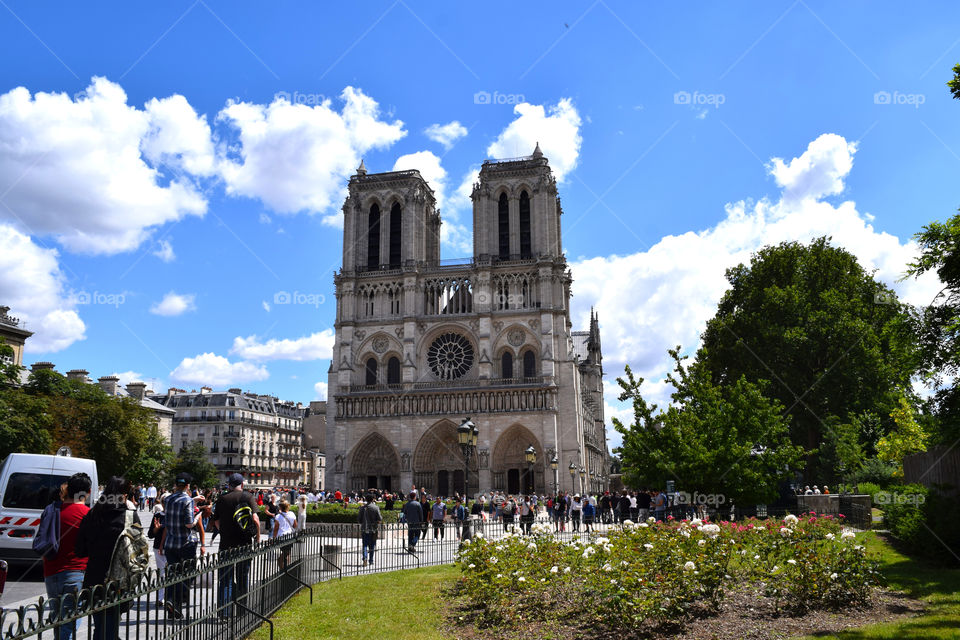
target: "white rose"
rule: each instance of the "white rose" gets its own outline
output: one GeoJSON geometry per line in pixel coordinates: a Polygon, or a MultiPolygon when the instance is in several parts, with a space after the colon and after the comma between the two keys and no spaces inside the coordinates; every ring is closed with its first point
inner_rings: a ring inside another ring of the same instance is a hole
{"type": "Polygon", "coordinates": [[[684,570],[689,572],[690,571],[694,571],[695,569],[695,564],[691,561],[689,561],[684,564],[684,570]]]}

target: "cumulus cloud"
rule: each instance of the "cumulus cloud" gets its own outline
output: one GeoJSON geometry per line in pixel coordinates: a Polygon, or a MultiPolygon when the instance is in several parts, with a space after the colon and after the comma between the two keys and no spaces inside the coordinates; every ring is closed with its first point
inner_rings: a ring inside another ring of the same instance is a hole
{"type": "Polygon", "coordinates": [[[897,281],[919,249],[914,242],[874,229],[871,215],[858,211],[853,200],[834,205],[820,198],[842,192],[857,148],[832,133],[816,138],[802,155],[787,162],[774,160],[769,168],[782,191],[777,199],[744,200],[726,205],[724,218],[711,229],[664,237],[648,250],[633,254],[582,259],[571,264],[577,294],[572,301],[575,326],[586,327],[591,305],[599,312],[605,355],[605,368],[611,377],[606,386],[608,404],[616,407],[619,390],[612,379],[621,374],[625,363],[646,380],[644,390],[651,400],[665,407],[671,388],[662,382],[671,365],[666,350],[680,343],[687,351],[697,348],[704,325],[716,312],[716,306],[728,286],[724,273],[727,268],[749,261],[751,254],[764,246],[789,241],[807,242],[822,235],[832,236],[832,243],[853,252],[866,270],[876,270],[875,277],[895,290],[903,301],[918,305],[928,304],[941,286],[933,273],[918,280],[897,281]],[[624,304],[625,300],[641,301],[636,304],[624,304]]]}
{"type": "Polygon", "coordinates": [[[236,337],[230,352],[245,359],[258,361],[281,360],[306,361],[331,358],[335,335],[331,328],[296,339],[271,339],[265,342],[261,341],[257,336],[236,337]]]}
{"type": "Polygon", "coordinates": [[[207,351],[193,358],[185,357],[170,375],[171,379],[182,384],[191,384],[223,387],[229,385],[264,380],[270,377],[266,367],[247,362],[231,362],[226,358],[207,351]]]}
{"type": "Polygon", "coordinates": [[[445,198],[447,172],[441,165],[441,159],[433,152],[425,150],[399,156],[395,162],[392,170],[397,171],[417,169],[434,191],[434,195],[437,199],[437,206],[442,209],[445,198]]]}
{"type": "MultiPolygon", "coordinates": [[[[342,109],[338,112],[330,99],[317,105],[292,104],[284,98],[276,98],[269,106],[232,101],[218,114],[217,119],[235,131],[238,139],[230,154],[221,161],[219,169],[229,194],[257,198],[278,213],[325,212],[337,206],[345,193],[345,181],[355,171],[364,152],[389,146],[406,135],[402,121],[395,120],[391,122],[381,119],[377,102],[356,88],[348,87],[341,93],[342,109]]],[[[328,213],[327,219],[339,220],[339,213],[328,213]]]]}
{"type": "Polygon", "coordinates": [[[194,294],[178,294],[174,291],[170,291],[164,296],[162,300],[155,304],[150,308],[150,312],[157,315],[166,316],[177,316],[196,309],[194,294]]]}
{"type": "Polygon", "coordinates": [[[58,263],[57,250],[40,247],[27,235],[6,224],[0,224],[0,302],[11,308],[11,314],[20,319],[24,326],[35,334],[26,341],[26,351],[37,353],[60,351],[85,338],[85,324],[74,309],[76,302],[66,287],[65,278],[58,263]]]}
{"type": "Polygon", "coordinates": [[[516,105],[514,111],[518,117],[505,128],[487,150],[488,155],[493,158],[504,158],[530,155],[538,142],[543,153],[549,160],[556,179],[562,183],[568,173],[577,166],[582,139],[580,134],[581,118],[571,99],[563,98],[554,106],[535,105],[524,103],[516,105]]]}
{"type": "Polygon", "coordinates": [[[459,121],[453,121],[446,124],[432,124],[425,129],[424,133],[430,139],[442,145],[448,150],[461,138],[467,135],[468,131],[459,121]]]}
{"type": "Polygon", "coordinates": [[[176,257],[171,243],[167,240],[163,240],[158,243],[156,250],[152,252],[154,256],[158,257],[162,262],[172,262],[176,257]]]}
{"type": "Polygon", "coordinates": [[[313,399],[320,401],[327,400],[328,383],[320,381],[314,384],[315,398],[313,399]]]}
{"type": "Polygon", "coordinates": [[[63,93],[31,93],[22,86],[0,95],[0,184],[10,185],[3,199],[19,229],[36,236],[53,236],[68,250],[93,254],[113,254],[134,249],[148,236],[150,228],[190,215],[203,216],[208,203],[189,178],[164,176],[157,164],[164,163],[196,172],[207,171],[212,160],[209,149],[210,135],[206,122],[179,96],[150,101],[143,110],[129,105],[122,87],[104,78],[94,78],[85,92],[75,98],[63,93]]]}

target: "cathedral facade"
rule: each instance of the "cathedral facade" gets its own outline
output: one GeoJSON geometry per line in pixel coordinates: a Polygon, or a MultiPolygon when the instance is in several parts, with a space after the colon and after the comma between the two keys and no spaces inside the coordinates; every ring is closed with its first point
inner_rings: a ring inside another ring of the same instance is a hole
{"type": "Polygon", "coordinates": [[[598,320],[593,314],[585,331],[573,331],[570,316],[571,276],[561,247],[561,202],[548,160],[537,147],[530,157],[484,162],[473,190],[473,255],[469,260],[440,260],[440,216],[432,189],[416,170],[368,174],[363,164],[351,179],[344,207],[343,265],[335,276],[336,334],[329,373],[326,442],[328,489],[357,490],[376,488],[406,492],[414,485],[445,496],[463,492],[465,463],[455,429],[468,416],[479,429],[478,443],[468,464],[468,493],[500,490],[512,493],[599,490],[606,486],[608,465],[603,406],[602,358],[598,320]],[[531,465],[524,453],[532,445],[537,461],[531,465]]]}

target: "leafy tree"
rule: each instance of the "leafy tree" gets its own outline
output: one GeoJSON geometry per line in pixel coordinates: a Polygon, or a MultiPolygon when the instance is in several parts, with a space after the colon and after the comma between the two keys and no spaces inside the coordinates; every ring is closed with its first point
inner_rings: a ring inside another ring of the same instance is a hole
{"type": "Polygon", "coordinates": [[[639,392],[643,379],[634,377],[630,368],[626,367],[626,378],[617,379],[622,390],[620,401],[632,401],[635,422],[627,427],[615,418],[614,426],[623,436],[623,445],[615,451],[622,456],[625,483],[632,486],[663,486],[668,479],[675,479],[678,488],[688,492],[723,495],[726,499],[748,504],[772,502],[777,496],[779,484],[793,472],[802,456],[802,449],[790,443],[788,422],[782,417],[782,406],[763,395],[761,386],[748,381],[743,377],[723,386],[714,384],[709,371],[702,363],[695,362],[686,370],[678,348],[669,352],[675,363],[675,373],[667,377],[675,389],[672,398],[675,405],[655,416],[656,405],[648,405],[639,392]]]}
{"type": "Polygon", "coordinates": [[[198,441],[180,450],[174,464],[174,473],[187,472],[193,477],[195,486],[202,487],[212,487],[216,485],[218,479],[216,467],[208,461],[206,445],[198,441]]]}
{"type": "Polygon", "coordinates": [[[954,77],[949,81],[947,82],[948,88],[949,87],[952,94],[955,99],[960,99],[960,64],[956,64],[953,68],[954,77]]]}
{"type": "MultiPolygon", "coordinates": [[[[727,270],[726,276],[731,286],[720,302],[715,317],[708,322],[697,359],[709,369],[716,385],[730,385],[742,377],[754,383],[770,382],[764,392],[785,407],[791,428],[791,441],[807,450],[806,474],[820,483],[836,478],[839,460],[856,467],[848,429],[837,433],[837,425],[861,425],[853,416],[882,415],[880,432],[887,433],[894,425],[888,417],[900,396],[910,391],[910,378],[915,368],[915,350],[910,315],[891,290],[875,280],[848,251],[831,245],[825,236],[807,245],[793,242],[762,248],[749,262],[727,270]]],[[[858,436],[861,446],[870,445],[858,436]]]]}
{"type": "Polygon", "coordinates": [[[46,411],[47,403],[45,399],[33,397],[17,389],[0,391],[0,460],[11,453],[52,453],[53,441],[50,431],[50,418],[46,411]]]}
{"type": "Polygon", "coordinates": [[[898,468],[896,475],[901,478],[903,474],[903,458],[910,454],[925,451],[929,436],[916,420],[913,409],[906,398],[901,398],[898,406],[890,413],[897,427],[879,441],[877,446],[878,452],[878,460],[896,463],[898,468]]]}
{"type": "Polygon", "coordinates": [[[9,388],[19,384],[19,375],[22,368],[13,361],[14,354],[13,348],[6,344],[5,339],[0,336],[0,389],[9,388]]]}
{"type": "Polygon", "coordinates": [[[150,433],[146,444],[126,475],[131,482],[139,484],[147,484],[152,482],[162,486],[169,486],[172,481],[171,474],[177,459],[176,455],[171,446],[155,426],[150,433]]]}

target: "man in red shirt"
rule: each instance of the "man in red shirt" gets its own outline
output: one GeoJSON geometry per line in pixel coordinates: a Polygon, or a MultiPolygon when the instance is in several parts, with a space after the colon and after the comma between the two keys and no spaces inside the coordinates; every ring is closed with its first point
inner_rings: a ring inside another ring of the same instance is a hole
{"type": "MultiPolygon", "coordinates": [[[[87,564],[87,558],[77,558],[74,550],[79,524],[90,510],[86,503],[91,490],[91,479],[85,472],[72,475],[61,487],[60,530],[58,554],[51,559],[43,558],[43,566],[44,580],[48,597],[53,600],[52,606],[58,606],[61,612],[61,617],[68,617],[76,606],[76,594],[81,588],[87,564]],[[62,600],[54,599],[62,596],[62,600]]],[[[57,637],[61,640],[74,638],[76,623],[60,626],[57,637]]]]}

